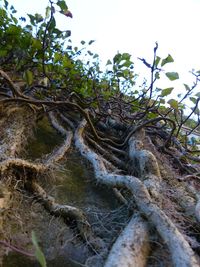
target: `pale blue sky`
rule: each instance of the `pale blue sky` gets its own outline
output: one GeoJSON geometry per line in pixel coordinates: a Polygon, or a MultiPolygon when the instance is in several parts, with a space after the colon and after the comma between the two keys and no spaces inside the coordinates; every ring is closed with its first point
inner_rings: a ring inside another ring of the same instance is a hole
{"type": "MultiPolygon", "coordinates": [[[[110,58],[118,51],[131,53],[135,62],[137,57],[151,58],[155,41],[159,42],[159,50],[158,54],[162,57],[166,57],[170,53],[175,60],[175,64],[170,66],[172,70],[179,71],[182,83],[188,81],[188,71],[193,68],[200,69],[200,39],[199,35],[200,19],[200,0],[100,0],[68,0],[66,2],[70,10],[73,14],[73,19],[67,18],[60,14],[57,16],[58,26],[64,30],[72,30],[72,39],[75,45],[82,40],[96,40],[91,49],[98,53],[103,60],[110,58]]],[[[48,0],[9,0],[9,4],[14,4],[20,16],[28,13],[43,12],[48,0]]],[[[143,72],[139,61],[136,65],[139,72],[143,72]]]]}

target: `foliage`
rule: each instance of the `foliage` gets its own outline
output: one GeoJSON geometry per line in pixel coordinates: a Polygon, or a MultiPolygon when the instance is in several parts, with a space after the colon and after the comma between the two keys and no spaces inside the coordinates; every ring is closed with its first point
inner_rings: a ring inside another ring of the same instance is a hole
{"type": "Polygon", "coordinates": [[[42,267],[46,267],[47,265],[46,266],[46,261],[43,253],[40,248],[38,244],[38,240],[37,239],[34,231],[32,231],[32,242],[35,248],[35,254],[36,258],[40,264],[41,266],[42,267]]]}
{"type": "Polygon", "coordinates": [[[50,99],[61,99],[73,92],[78,94],[83,99],[91,99],[90,103],[91,107],[100,107],[100,99],[108,100],[114,97],[121,98],[130,103],[132,111],[140,113],[142,112],[147,119],[154,118],[160,116],[164,117],[168,116],[174,120],[176,124],[176,136],[180,134],[182,125],[186,124],[189,119],[195,118],[195,130],[200,124],[200,119],[199,104],[200,96],[196,89],[199,82],[200,71],[192,71],[195,80],[193,85],[184,84],[184,90],[176,98],[174,92],[174,87],[158,88],[156,85],[161,78],[163,74],[172,82],[179,79],[179,74],[175,71],[165,72],[164,67],[174,62],[173,57],[169,54],[163,59],[157,55],[158,47],[157,42],[154,48],[154,55],[152,64],[148,62],[143,58],[139,58],[150,71],[150,77],[149,86],[146,80],[140,88],[136,87],[136,82],[138,75],[135,73],[134,64],[129,53],[117,53],[112,60],[108,60],[104,71],[101,70],[99,56],[87,49],[94,41],[92,40],[87,43],[81,40],[80,47],[73,47],[70,38],[71,33],[69,30],[63,31],[59,30],[56,25],[55,15],[56,11],[63,15],[63,19],[73,18],[72,14],[64,0],[49,1],[44,18],[41,14],[28,14],[28,21],[25,17],[17,18],[15,8],[9,5],[8,1],[4,0],[0,12],[0,60],[1,68],[5,71],[12,72],[16,79],[23,81],[21,88],[24,92],[29,92],[35,90],[35,98],[43,100],[46,96],[50,99]]]}

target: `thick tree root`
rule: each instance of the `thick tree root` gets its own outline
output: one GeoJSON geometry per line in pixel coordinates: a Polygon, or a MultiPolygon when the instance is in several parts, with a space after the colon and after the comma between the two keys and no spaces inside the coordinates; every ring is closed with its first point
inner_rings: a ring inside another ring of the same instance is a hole
{"type": "Polygon", "coordinates": [[[75,129],[75,127],[71,120],[69,119],[61,113],[59,111],[58,113],[60,117],[67,125],[69,127],[73,130],[75,129]]]}
{"type": "Polygon", "coordinates": [[[132,218],[128,224],[120,235],[117,239],[112,248],[105,263],[105,267],[141,267],[146,266],[148,254],[149,254],[149,247],[148,228],[147,224],[140,216],[136,214],[132,218]]]}
{"type": "Polygon", "coordinates": [[[195,214],[196,218],[198,221],[199,223],[200,221],[200,198],[199,196],[197,203],[195,207],[195,214]]]}
{"type": "Polygon", "coordinates": [[[167,215],[154,203],[149,194],[146,188],[142,182],[137,178],[133,176],[118,175],[112,173],[108,173],[106,168],[100,156],[98,155],[87,146],[85,144],[83,138],[83,132],[86,125],[86,121],[84,119],[80,124],[75,134],[75,145],[82,155],[84,157],[92,163],[94,170],[96,178],[101,183],[115,187],[116,186],[126,187],[131,191],[133,195],[137,205],[141,212],[143,212],[147,219],[151,221],[157,230],[168,247],[171,254],[174,266],[181,267],[194,267],[200,266],[193,251],[188,243],[180,232],[167,215]]]}
{"type": "Polygon", "coordinates": [[[104,245],[103,241],[95,236],[89,223],[86,217],[83,212],[79,209],[73,206],[65,205],[61,205],[55,202],[55,199],[47,194],[45,190],[36,182],[35,181],[31,181],[26,184],[27,189],[33,193],[38,200],[42,203],[44,207],[51,215],[62,218],[67,224],[73,225],[75,224],[77,230],[80,235],[83,239],[83,240],[87,242],[90,247],[96,251],[101,252],[103,248],[104,250],[104,245]]]}
{"type": "Polygon", "coordinates": [[[34,194],[43,204],[46,210],[50,212],[51,214],[56,216],[60,216],[68,221],[70,219],[77,222],[77,226],[82,237],[88,232],[88,229],[85,233],[86,227],[87,229],[90,227],[82,211],[74,207],[67,205],[62,205],[55,203],[55,201],[53,197],[49,196],[43,188],[36,182],[33,181],[27,184],[29,190],[31,190],[34,194]]]}
{"type": "Polygon", "coordinates": [[[133,167],[133,174],[141,179],[152,197],[157,201],[161,202],[160,200],[162,199],[159,193],[160,191],[160,183],[162,179],[161,176],[160,171],[156,157],[150,151],[143,149],[143,145],[142,141],[139,140],[132,136],[129,140],[129,157],[131,161],[131,163],[133,167]]]}
{"type": "MultiPolygon", "coordinates": [[[[113,187],[122,202],[127,204],[127,202],[116,188],[122,187],[127,189],[132,192],[136,203],[139,209],[154,226],[168,247],[172,257],[173,264],[178,267],[199,266],[195,255],[185,238],[170,219],[161,208],[160,204],[155,202],[156,198],[160,199],[160,183],[162,179],[156,159],[152,153],[143,149],[142,143],[132,136],[129,136],[129,157],[136,169],[134,173],[135,176],[118,174],[119,172],[110,162],[115,162],[117,166],[125,167],[122,161],[115,156],[110,156],[102,147],[98,145],[91,139],[87,139],[89,145],[91,145],[102,155],[99,155],[92,150],[85,143],[82,135],[87,122],[83,121],[77,129],[74,137],[76,146],[84,157],[92,163],[96,178],[99,182],[113,187]],[[103,158],[106,154],[107,159],[103,158]]],[[[14,107],[10,112],[6,112],[7,119],[1,119],[0,124],[2,131],[0,134],[2,142],[0,149],[0,173],[3,174],[11,170],[15,176],[15,170],[24,176],[25,184],[29,189],[52,215],[61,217],[68,222],[74,222],[80,234],[89,244],[96,251],[102,252],[104,244],[101,240],[95,237],[89,224],[85,216],[82,211],[74,207],[67,205],[60,205],[49,195],[45,191],[36,181],[38,174],[41,174],[53,167],[57,162],[61,160],[69,149],[72,141],[73,135],[71,131],[65,129],[59,122],[52,112],[50,114],[50,119],[53,126],[63,135],[65,139],[63,143],[58,149],[54,151],[41,163],[34,163],[18,158],[18,155],[24,142],[27,131],[30,130],[30,125],[27,126],[28,118],[33,115],[30,111],[24,116],[24,108],[14,107]]],[[[145,266],[148,256],[149,245],[148,244],[148,232],[146,223],[140,218],[134,216],[121,234],[114,245],[106,261],[106,267],[113,266],[145,266]]],[[[112,148],[117,154],[124,155],[122,150],[112,148]]],[[[199,219],[199,205],[196,205],[196,212],[197,219],[199,219]]],[[[68,128],[73,128],[68,121],[64,121],[71,127],[68,128]]]]}
{"type": "Polygon", "coordinates": [[[103,148],[99,145],[93,140],[91,138],[87,137],[86,139],[90,145],[92,145],[96,150],[97,148],[97,150],[105,159],[109,159],[109,161],[116,165],[118,168],[122,169],[126,169],[126,166],[124,162],[115,156],[113,155],[108,151],[103,148]]]}
{"type": "Polygon", "coordinates": [[[74,207],[67,205],[61,205],[55,202],[54,198],[48,195],[42,187],[37,182],[38,177],[53,168],[57,162],[61,160],[69,149],[70,148],[73,135],[71,131],[66,131],[59,123],[54,115],[50,114],[51,121],[53,125],[65,138],[63,144],[44,159],[42,163],[34,163],[14,156],[20,152],[20,146],[24,141],[24,136],[26,132],[26,127],[27,117],[23,118],[23,109],[17,107],[11,110],[9,114],[6,113],[8,120],[3,120],[0,122],[3,127],[3,130],[0,134],[2,134],[4,143],[0,148],[1,149],[0,174],[5,177],[7,172],[11,171],[13,179],[15,176],[15,170],[20,174],[19,179],[23,179],[25,186],[25,188],[32,192],[35,196],[43,205],[48,212],[55,216],[63,218],[68,223],[76,227],[78,232],[83,239],[87,242],[89,246],[95,249],[95,251],[100,251],[104,245],[103,242],[94,235],[84,213],[80,210],[74,207]]]}
{"type": "Polygon", "coordinates": [[[194,196],[196,200],[196,203],[194,211],[195,215],[196,218],[199,223],[200,221],[200,195],[198,191],[197,193],[197,191],[192,185],[188,185],[187,190],[188,188],[188,191],[192,193],[194,196]]]}
{"type": "Polygon", "coordinates": [[[150,151],[146,150],[143,149],[143,145],[142,141],[139,140],[134,138],[135,137],[131,137],[129,141],[129,157],[132,161],[134,167],[137,171],[137,176],[141,178],[142,180],[146,179],[149,175],[153,175],[158,181],[161,181],[161,176],[159,168],[157,161],[155,157],[150,151]]]}
{"type": "MultiPolygon", "coordinates": [[[[56,203],[53,197],[49,196],[41,186],[37,182],[32,181],[28,186],[29,186],[36,196],[43,204],[46,209],[53,215],[61,217],[68,222],[75,221],[77,229],[82,238],[87,242],[90,247],[96,251],[101,252],[104,250],[104,243],[101,239],[96,237],[92,230],[92,229],[85,216],[83,212],[79,209],[75,207],[67,205],[61,205],[56,203]]],[[[70,148],[73,136],[72,132],[69,130],[67,131],[59,122],[53,112],[50,112],[49,117],[52,125],[61,135],[65,136],[65,140],[61,146],[56,150],[48,156],[47,160],[45,160],[44,165],[46,169],[51,167],[55,165],[58,161],[62,160],[62,159],[69,149],[70,148]]]]}
{"type": "Polygon", "coordinates": [[[8,84],[11,91],[13,95],[13,96],[24,97],[26,97],[20,92],[20,88],[13,83],[13,82],[6,72],[4,72],[1,68],[0,71],[0,75],[8,84]]]}
{"type": "Polygon", "coordinates": [[[52,112],[50,112],[49,116],[53,127],[62,135],[65,137],[65,140],[61,146],[51,154],[50,154],[45,162],[46,165],[48,166],[52,165],[61,160],[69,149],[71,145],[73,135],[71,131],[66,131],[60,124],[52,112]]]}
{"type": "Polygon", "coordinates": [[[1,162],[0,163],[0,171],[2,174],[6,171],[10,169],[14,169],[13,170],[18,167],[19,167],[23,170],[28,169],[26,170],[31,170],[32,172],[39,173],[43,173],[47,170],[47,166],[46,166],[43,164],[29,162],[29,161],[18,158],[10,158],[1,162]]]}
{"type": "Polygon", "coordinates": [[[58,121],[56,117],[53,112],[50,112],[49,115],[50,120],[52,125],[58,132],[64,136],[65,136],[67,131],[66,130],[58,121]]]}

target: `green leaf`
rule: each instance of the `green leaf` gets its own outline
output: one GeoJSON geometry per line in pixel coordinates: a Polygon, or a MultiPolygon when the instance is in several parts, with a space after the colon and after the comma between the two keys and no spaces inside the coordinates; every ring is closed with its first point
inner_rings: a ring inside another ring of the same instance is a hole
{"type": "Polygon", "coordinates": [[[59,2],[58,0],[56,4],[60,7],[60,8],[63,13],[64,13],[68,10],[68,6],[67,6],[65,1],[63,0],[59,0],[59,2]]]}
{"type": "Polygon", "coordinates": [[[165,99],[160,99],[160,103],[163,104],[165,104],[165,99]]]}
{"type": "Polygon", "coordinates": [[[123,77],[124,79],[124,72],[118,72],[117,75],[117,77],[123,77]]]}
{"type": "Polygon", "coordinates": [[[26,25],[24,29],[29,32],[32,32],[33,28],[33,26],[31,25],[26,25]]]}
{"type": "Polygon", "coordinates": [[[176,100],[172,99],[171,99],[167,102],[170,106],[170,107],[176,110],[178,110],[178,102],[176,100]]]}
{"type": "Polygon", "coordinates": [[[197,96],[199,99],[200,95],[200,92],[196,93],[195,96],[197,96]]]}
{"type": "Polygon", "coordinates": [[[27,14],[30,20],[31,25],[36,26],[35,21],[35,17],[33,15],[29,14],[27,14]]]}
{"type": "Polygon", "coordinates": [[[96,53],[93,57],[94,59],[99,57],[98,53],[97,55],[96,53]]]}
{"type": "Polygon", "coordinates": [[[155,74],[155,78],[158,79],[160,79],[160,75],[159,72],[156,72],[155,74]]]}
{"type": "Polygon", "coordinates": [[[62,58],[62,54],[58,52],[55,52],[53,62],[54,60],[54,64],[55,63],[59,62],[62,58]]]}
{"type": "Polygon", "coordinates": [[[90,45],[95,42],[95,40],[91,40],[87,43],[90,45]]]}
{"type": "Polygon", "coordinates": [[[190,87],[186,84],[184,84],[185,89],[188,91],[190,90],[190,87]]]}
{"type": "Polygon", "coordinates": [[[68,29],[65,33],[65,38],[67,38],[71,36],[71,31],[69,30],[68,29]]]}
{"type": "Polygon", "coordinates": [[[87,53],[91,56],[93,56],[93,53],[92,52],[88,50],[87,53]]]}
{"type": "Polygon", "coordinates": [[[114,64],[115,63],[119,63],[121,60],[121,54],[119,53],[115,55],[113,59],[114,64]]]}
{"type": "Polygon", "coordinates": [[[0,18],[2,19],[3,17],[3,19],[7,18],[7,14],[5,10],[0,7],[0,18]]]}
{"type": "Polygon", "coordinates": [[[35,16],[36,23],[39,23],[43,21],[44,19],[41,14],[36,13],[35,16]]]}
{"type": "Polygon", "coordinates": [[[170,94],[171,94],[171,93],[174,88],[172,87],[168,88],[166,88],[162,90],[161,97],[164,97],[170,94]]]}
{"type": "Polygon", "coordinates": [[[63,59],[63,64],[62,64],[64,68],[72,68],[73,64],[72,65],[71,59],[66,56],[64,56],[63,59]]]}
{"type": "Polygon", "coordinates": [[[192,101],[195,105],[197,101],[197,99],[193,97],[192,97],[189,98],[191,102],[192,101]]]}
{"type": "Polygon", "coordinates": [[[37,259],[42,267],[46,267],[47,265],[46,264],[46,260],[43,253],[40,249],[39,249],[35,251],[35,255],[37,259]]]}
{"type": "Polygon", "coordinates": [[[0,57],[5,57],[8,53],[8,51],[3,49],[1,49],[0,52],[0,57]]]}
{"type": "Polygon", "coordinates": [[[45,17],[48,18],[50,17],[51,13],[51,8],[48,6],[46,9],[45,13],[45,17]]]}
{"type": "Polygon", "coordinates": [[[50,31],[55,29],[56,23],[55,18],[53,17],[50,22],[49,26],[48,27],[49,32],[50,31]]]}
{"type": "Polygon", "coordinates": [[[41,266],[42,267],[47,267],[46,261],[45,257],[38,244],[38,242],[35,234],[33,230],[32,233],[32,242],[35,248],[35,253],[36,259],[37,259],[41,266]]]}
{"type": "Polygon", "coordinates": [[[156,86],[155,92],[159,92],[163,90],[162,89],[157,87],[156,86]]]}
{"type": "Polygon", "coordinates": [[[32,231],[32,242],[36,250],[37,249],[39,248],[39,247],[37,239],[34,231],[32,231]]]}
{"type": "Polygon", "coordinates": [[[157,67],[161,59],[159,56],[156,56],[155,65],[155,67],[157,67]]]}
{"type": "Polygon", "coordinates": [[[33,83],[33,74],[30,70],[26,70],[23,75],[23,77],[26,82],[29,86],[33,83]]]}
{"type": "Polygon", "coordinates": [[[166,57],[166,58],[162,60],[161,65],[161,67],[168,63],[174,62],[174,60],[170,54],[166,57]]]}
{"type": "Polygon", "coordinates": [[[36,39],[32,39],[32,47],[33,47],[38,50],[42,49],[42,44],[40,40],[36,39]]]}
{"type": "Polygon", "coordinates": [[[10,25],[10,26],[7,30],[7,34],[17,35],[21,33],[22,29],[21,31],[21,27],[14,25],[10,25]]]}
{"type": "Polygon", "coordinates": [[[120,56],[122,57],[121,60],[126,60],[130,61],[131,55],[128,53],[124,53],[120,56]]]}
{"type": "Polygon", "coordinates": [[[169,80],[173,81],[177,79],[179,79],[179,74],[176,72],[168,72],[164,74],[168,77],[169,80]]]}
{"type": "Polygon", "coordinates": [[[185,104],[181,103],[179,103],[179,109],[185,110],[184,109],[186,108],[185,104]]]}
{"type": "MultiPolygon", "coordinates": [[[[121,66],[122,67],[127,67],[128,68],[133,64],[130,60],[126,60],[121,66]]],[[[123,59],[122,58],[122,60],[123,60],[123,59]]]]}
{"type": "Polygon", "coordinates": [[[6,10],[8,7],[8,1],[6,0],[4,0],[4,5],[6,10]]]}
{"type": "Polygon", "coordinates": [[[17,18],[15,18],[11,13],[11,17],[14,23],[17,24],[18,22],[17,18]]]}
{"type": "Polygon", "coordinates": [[[148,115],[149,120],[150,119],[153,119],[157,117],[157,114],[150,112],[148,115]]]}
{"type": "Polygon", "coordinates": [[[17,12],[14,7],[15,6],[11,5],[10,9],[12,13],[13,14],[17,12]]]}
{"type": "Polygon", "coordinates": [[[200,113],[200,111],[197,107],[194,112],[194,114],[199,115],[200,113]]]}
{"type": "Polygon", "coordinates": [[[112,63],[111,60],[107,60],[106,66],[109,65],[113,64],[112,63]]]}
{"type": "Polygon", "coordinates": [[[73,13],[72,15],[71,11],[67,10],[62,10],[59,12],[67,17],[73,18],[73,13]]]}

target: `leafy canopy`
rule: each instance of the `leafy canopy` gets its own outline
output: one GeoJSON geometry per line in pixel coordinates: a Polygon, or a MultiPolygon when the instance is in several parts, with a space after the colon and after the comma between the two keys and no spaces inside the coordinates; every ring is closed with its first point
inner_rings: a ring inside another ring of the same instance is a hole
{"type": "Polygon", "coordinates": [[[199,92],[195,91],[199,81],[200,71],[192,71],[195,80],[193,85],[184,84],[184,89],[176,98],[174,95],[174,87],[160,88],[156,87],[156,83],[164,75],[172,82],[179,79],[179,74],[175,71],[165,72],[163,67],[174,62],[173,56],[169,55],[163,59],[157,55],[158,46],[157,42],[154,48],[154,55],[152,63],[147,62],[144,58],[139,58],[150,71],[150,81],[144,80],[143,84],[139,87],[136,81],[138,76],[135,72],[134,68],[134,64],[129,53],[117,53],[112,60],[108,60],[103,72],[101,69],[99,56],[87,49],[94,41],[93,39],[86,43],[83,39],[80,43],[80,47],[74,47],[70,38],[71,34],[70,30],[62,31],[58,29],[56,24],[55,13],[58,12],[63,15],[63,20],[72,19],[73,16],[64,0],[50,0],[44,16],[40,14],[28,14],[28,21],[25,17],[18,18],[14,7],[9,5],[8,0],[2,0],[0,11],[0,60],[1,68],[5,71],[12,72],[14,76],[24,82],[21,89],[25,91],[29,90],[36,85],[40,85],[41,90],[37,92],[37,98],[42,99],[47,96],[50,98],[61,98],[71,92],[75,92],[84,98],[92,98],[91,106],[97,106],[97,101],[100,97],[107,100],[112,97],[121,97],[123,92],[123,98],[133,104],[132,111],[140,110],[142,104],[143,110],[152,110],[146,113],[148,118],[152,118],[160,115],[164,116],[169,115],[175,120],[178,126],[185,124],[194,114],[198,124],[200,121],[199,102],[200,98],[199,92]],[[189,100],[190,111],[188,116],[184,115],[184,110],[189,100]]]}

